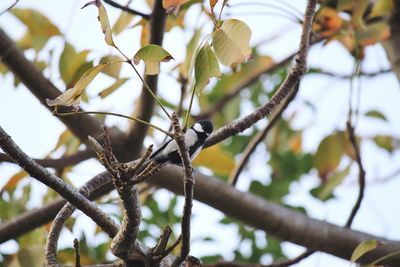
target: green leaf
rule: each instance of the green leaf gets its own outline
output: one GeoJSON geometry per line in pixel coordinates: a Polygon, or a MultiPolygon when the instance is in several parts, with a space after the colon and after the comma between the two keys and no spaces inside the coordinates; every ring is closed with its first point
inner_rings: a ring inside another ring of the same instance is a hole
{"type": "Polygon", "coordinates": [[[151,44],[143,47],[138,50],[133,59],[135,64],[137,64],[142,60],[144,61],[145,65],[145,74],[150,75],[155,75],[159,73],[159,66],[160,62],[167,62],[174,58],[166,50],[159,46],[157,45],[151,44]]]}
{"type": "Polygon", "coordinates": [[[109,55],[101,58],[99,63],[115,63],[105,67],[102,71],[104,73],[114,78],[118,79],[119,77],[122,66],[122,63],[123,59],[118,56],[114,55],[109,55]]]}
{"type": "Polygon", "coordinates": [[[194,70],[195,74],[195,89],[199,92],[207,85],[211,77],[218,77],[221,75],[218,62],[216,57],[208,43],[206,42],[203,46],[199,51],[196,57],[194,70]]]}
{"type": "Polygon", "coordinates": [[[34,245],[26,246],[24,247],[19,250],[17,254],[18,258],[19,263],[20,262],[21,266],[40,267],[44,266],[45,258],[43,252],[43,245],[41,244],[32,244],[34,245]]]}
{"type": "MultiPolygon", "coordinates": [[[[72,45],[67,42],[65,42],[63,51],[60,57],[59,64],[59,69],[61,77],[64,82],[68,87],[72,87],[83,73],[83,72],[79,73],[82,66],[89,64],[86,60],[89,50],[85,50],[77,53],[75,49],[72,45]],[[75,76],[80,75],[77,77],[75,76]]],[[[83,70],[86,71],[87,69],[83,70]]]]}
{"type": "Polygon", "coordinates": [[[341,135],[337,133],[335,133],[324,138],[320,143],[314,158],[315,159],[314,164],[315,167],[318,171],[320,177],[325,180],[328,175],[333,171],[334,171],[339,164],[343,155],[345,151],[344,150],[343,139],[341,135]]]}
{"type": "Polygon", "coordinates": [[[249,43],[251,36],[251,31],[249,27],[243,22],[239,20],[235,19],[229,19],[224,22],[222,26],[215,31],[213,35],[213,48],[217,57],[221,63],[227,66],[232,66],[233,64],[237,64],[241,63],[245,61],[251,57],[251,48],[249,47],[249,43]]]}
{"type": "Polygon", "coordinates": [[[374,137],[375,144],[379,147],[383,149],[384,149],[390,153],[391,153],[394,151],[395,147],[395,143],[393,137],[388,135],[378,135],[374,137]]]}
{"type": "Polygon", "coordinates": [[[221,80],[220,78],[213,90],[213,94],[220,97],[224,96],[227,92],[231,92],[243,87],[247,85],[251,82],[257,77],[271,69],[275,65],[271,57],[267,56],[260,56],[247,63],[243,64],[240,70],[230,75],[222,75],[221,80]]]}
{"type": "Polygon", "coordinates": [[[366,116],[375,118],[380,119],[384,121],[387,121],[387,119],[385,115],[379,111],[375,110],[371,110],[367,112],[366,111],[365,116],[366,116]]]}
{"type": "Polygon", "coordinates": [[[321,187],[317,195],[317,196],[320,200],[325,201],[329,199],[332,195],[333,191],[337,186],[341,184],[345,177],[349,174],[350,170],[350,166],[347,166],[345,169],[334,173],[327,178],[327,182],[321,187]]]}
{"type": "Polygon", "coordinates": [[[378,241],[376,240],[368,240],[364,241],[357,246],[353,252],[351,257],[351,261],[354,262],[356,261],[365,254],[370,251],[373,250],[378,247],[378,241]]]}
{"type": "Polygon", "coordinates": [[[123,79],[118,79],[116,82],[104,89],[98,94],[101,98],[105,98],[106,97],[114,92],[128,80],[130,79],[128,78],[121,78],[123,79]]]}

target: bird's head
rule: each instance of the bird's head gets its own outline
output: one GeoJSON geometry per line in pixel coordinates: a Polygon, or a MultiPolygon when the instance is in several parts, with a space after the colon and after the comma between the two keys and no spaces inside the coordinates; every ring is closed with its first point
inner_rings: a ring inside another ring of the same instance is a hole
{"type": "Polygon", "coordinates": [[[200,133],[204,133],[208,136],[212,133],[213,129],[213,125],[211,121],[209,120],[200,120],[196,122],[192,127],[195,131],[200,133]]]}

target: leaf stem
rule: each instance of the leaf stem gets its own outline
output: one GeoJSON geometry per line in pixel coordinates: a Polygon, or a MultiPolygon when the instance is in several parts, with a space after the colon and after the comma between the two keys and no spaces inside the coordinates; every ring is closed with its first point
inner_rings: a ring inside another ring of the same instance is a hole
{"type": "Polygon", "coordinates": [[[132,67],[139,78],[142,82],[144,86],[148,92],[158,104],[166,115],[171,121],[171,117],[170,115],[166,110],[159,99],[154,93],[147,83],[140,74],[132,62],[132,60],[125,55],[114,43],[114,46],[123,57],[125,58],[127,63],[132,67]]]}
{"type": "Polygon", "coordinates": [[[184,128],[184,129],[188,129],[187,128],[189,122],[189,119],[191,112],[192,107],[195,93],[196,89],[195,91],[195,86],[193,86],[192,92],[189,105],[188,110],[185,117],[184,128]]]}
{"type": "Polygon", "coordinates": [[[80,114],[93,114],[108,115],[120,117],[135,121],[141,123],[158,130],[167,135],[173,138],[173,135],[169,132],[157,126],[143,120],[133,117],[121,114],[111,112],[97,111],[77,111],[79,112],[74,112],[60,113],[56,112],[55,115],[64,116],[80,114]]]}

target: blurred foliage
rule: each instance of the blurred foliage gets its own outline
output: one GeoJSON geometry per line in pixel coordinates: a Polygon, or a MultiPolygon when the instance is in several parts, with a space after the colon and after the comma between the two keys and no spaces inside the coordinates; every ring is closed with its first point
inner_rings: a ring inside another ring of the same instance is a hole
{"type": "MultiPolygon", "coordinates": [[[[225,1],[211,1],[211,12],[207,1],[171,1],[163,0],[164,7],[171,12],[177,12],[177,16],[169,15],[167,19],[166,33],[174,29],[184,30],[188,37],[185,41],[186,51],[167,51],[162,48],[149,45],[149,21],[120,11],[117,20],[110,27],[107,14],[101,11],[102,28],[106,35],[106,43],[116,47],[117,39],[112,39],[112,32],[116,36],[139,29],[135,41],[142,47],[136,56],[136,60],[144,60],[150,74],[159,73],[159,64],[172,59],[172,55],[184,54],[185,58],[170,69],[170,76],[179,83],[186,81],[185,94],[189,96],[193,87],[199,104],[199,115],[206,114],[212,116],[216,129],[243,116],[270,99],[287,75],[287,66],[273,60],[273,55],[261,54],[258,47],[253,47],[251,61],[249,42],[251,31],[244,22],[234,19],[218,22],[218,13],[225,1]],[[204,25],[186,26],[185,19],[192,7],[198,8],[213,26],[213,32],[204,32],[204,25]]],[[[335,189],[346,179],[350,178],[355,155],[346,132],[339,126],[319,140],[314,150],[305,152],[302,145],[308,128],[300,129],[294,123],[301,110],[293,110],[283,116],[259,145],[262,155],[251,159],[253,165],[266,166],[268,171],[262,179],[251,178],[251,170],[245,169],[248,188],[242,188],[267,200],[306,213],[305,207],[286,204],[286,198],[291,192],[291,186],[311,175],[319,176],[319,184],[309,191],[316,200],[327,201],[335,197],[335,189]]],[[[97,51],[87,49],[80,51],[71,43],[63,39],[57,26],[38,10],[13,8],[10,13],[26,27],[26,33],[16,42],[21,49],[34,54],[32,61],[52,80],[58,79],[64,91],[79,84],[84,73],[100,64],[125,60],[115,52],[99,55],[97,51]],[[47,46],[50,39],[55,39],[61,44],[59,53],[47,46]]],[[[340,43],[356,59],[363,59],[367,47],[387,39],[390,34],[387,23],[380,18],[387,17],[393,6],[393,1],[377,0],[369,9],[360,1],[339,1],[336,6],[320,5],[313,28],[314,33],[323,38],[324,46],[334,41],[340,43]]],[[[145,210],[138,238],[147,245],[154,245],[165,226],[173,227],[180,225],[181,211],[177,196],[159,198],[153,189],[143,190],[141,197],[145,210]]],[[[195,167],[206,167],[217,177],[226,180],[241,157],[243,152],[254,137],[264,127],[258,124],[218,145],[205,149],[194,162],[195,167]]],[[[234,226],[237,237],[233,260],[258,263],[263,256],[270,256],[273,260],[286,258],[280,241],[269,235],[259,236],[257,230],[225,216],[219,223],[228,226],[234,226]]],[[[1,177],[7,180],[0,192],[0,223],[13,218],[27,210],[32,188],[27,179],[31,179],[24,171],[18,171],[10,177],[1,177]]],[[[17,239],[19,250],[13,255],[0,255],[1,266],[41,266],[43,259],[43,249],[46,235],[49,229],[49,224],[17,239]]],[[[97,96],[103,99],[126,87],[130,79],[137,79],[134,75],[121,77],[126,64],[116,63],[97,70],[96,74],[112,80],[111,84],[99,88],[97,96]]],[[[93,264],[109,262],[109,241],[96,244],[88,241],[88,237],[83,232],[80,236],[81,258],[82,264],[93,264]]],[[[378,148],[392,154],[400,148],[400,138],[379,130],[371,136],[360,136],[356,139],[361,148],[365,141],[370,141],[378,148]]],[[[64,130],[48,157],[72,155],[78,151],[82,144],[69,130],[64,130]]],[[[378,108],[359,113],[359,120],[386,125],[390,123],[383,111],[378,108]]],[[[72,247],[61,249],[58,254],[59,260],[65,264],[73,264],[74,254],[72,247]]],[[[160,100],[164,106],[171,109],[177,109],[178,100],[166,97],[160,100]]],[[[204,263],[214,262],[223,256],[217,253],[201,257],[204,263]]],[[[72,168],[57,169],[57,174],[67,181],[72,168]]],[[[371,243],[361,246],[353,258],[363,254],[371,247],[371,243]]],[[[41,201],[47,203],[56,197],[54,192],[48,191],[41,201]]],[[[65,228],[72,232],[77,218],[71,218],[65,228]]],[[[12,76],[6,66],[0,63],[0,74],[12,76]]],[[[315,105],[300,98],[302,103],[316,113],[315,105]]],[[[83,92],[82,99],[90,104],[93,99],[83,92]]],[[[115,211],[112,215],[119,219],[118,205],[112,204],[115,211]]],[[[205,236],[201,242],[216,242],[213,237],[205,236]]],[[[309,74],[321,74],[321,70],[313,67],[309,74]]],[[[14,76],[14,86],[18,86],[21,80],[14,76]]],[[[153,7],[153,1],[148,0],[149,7],[153,7]]],[[[163,118],[158,110],[155,116],[163,118]]],[[[337,125],[343,126],[346,118],[337,125]]],[[[187,107],[183,105],[182,110],[187,111],[187,107]]],[[[169,88],[160,88],[168,92],[169,88]]]]}

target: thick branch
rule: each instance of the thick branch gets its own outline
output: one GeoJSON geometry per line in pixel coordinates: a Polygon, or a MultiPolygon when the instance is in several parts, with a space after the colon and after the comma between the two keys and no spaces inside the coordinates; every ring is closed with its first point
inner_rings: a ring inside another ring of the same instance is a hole
{"type": "Polygon", "coordinates": [[[286,109],[289,104],[294,98],[298,91],[299,84],[297,84],[292,92],[288,96],[288,97],[281,105],[276,112],[272,115],[268,124],[263,131],[259,132],[250,142],[243,153],[243,155],[238,164],[236,165],[229,178],[228,181],[231,185],[235,186],[238,180],[240,174],[246,165],[248,160],[253,152],[254,152],[258,144],[263,140],[264,140],[267,135],[274,126],[279,120],[282,114],[286,109]]]}
{"type": "Polygon", "coordinates": [[[117,225],[105,214],[75,189],[58,177],[53,174],[30,158],[18,147],[7,133],[0,127],[0,146],[13,160],[33,177],[58,193],[65,199],[82,211],[94,221],[108,234],[113,237],[117,232],[117,225]]]}
{"type": "MultiPolygon", "coordinates": [[[[362,241],[375,239],[384,244],[361,258],[361,262],[366,263],[370,262],[390,253],[400,250],[400,243],[380,237],[357,231],[348,229],[322,221],[310,218],[303,214],[277,205],[266,201],[261,198],[249,193],[239,191],[232,187],[226,186],[226,183],[217,178],[209,176],[203,175],[200,171],[196,171],[195,175],[196,185],[196,190],[194,194],[194,199],[204,203],[222,212],[231,217],[241,221],[257,229],[261,229],[283,240],[289,241],[313,250],[325,252],[348,260],[354,250],[362,241]]],[[[162,167],[160,172],[150,179],[149,183],[169,190],[177,194],[183,194],[183,187],[182,182],[183,176],[181,168],[173,166],[162,167]]],[[[111,176],[107,173],[98,174],[107,177],[109,183],[101,189],[103,194],[112,190],[111,176]]],[[[43,215],[41,224],[44,224],[51,220],[55,215],[52,209],[46,209],[46,214],[47,220],[42,220],[46,217],[43,215]]],[[[394,256],[385,262],[396,266],[400,266],[400,256],[394,256]]],[[[5,234],[3,224],[0,228],[0,241],[4,242],[9,239],[4,239],[5,234]]],[[[32,230],[35,227],[29,227],[26,231],[32,230]]],[[[41,214],[41,208],[35,212],[41,214]]],[[[99,190],[94,194],[99,195],[99,190]]]]}

